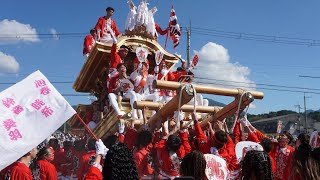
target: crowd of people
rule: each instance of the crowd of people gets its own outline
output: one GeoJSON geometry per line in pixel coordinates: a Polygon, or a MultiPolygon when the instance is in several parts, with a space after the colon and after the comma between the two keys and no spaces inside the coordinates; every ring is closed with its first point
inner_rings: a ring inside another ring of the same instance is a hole
{"type": "MultiPolygon", "coordinates": [[[[105,179],[112,180],[137,179],[184,179],[207,180],[215,179],[272,180],[320,180],[320,132],[313,133],[315,139],[310,140],[310,135],[306,133],[300,134],[293,145],[293,136],[287,132],[282,132],[276,139],[267,137],[252,125],[245,116],[236,119],[230,133],[225,121],[218,121],[208,122],[205,126],[201,125],[201,115],[191,113],[191,117],[172,117],[182,121],[173,124],[169,120],[163,123],[161,128],[151,131],[147,124],[143,124],[141,129],[135,129],[134,121],[127,127],[122,120],[124,113],[119,102],[118,97],[130,98],[132,119],[143,119],[146,123],[148,120],[143,110],[134,109],[133,105],[134,101],[148,100],[167,103],[174,95],[174,91],[153,89],[152,80],[182,81],[191,82],[193,73],[183,65],[175,71],[170,72],[165,59],[161,59],[154,69],[150,69],[150,63],[148,59],[148,49],[141,47],[133,62],[133,71],[128,75],[128,69],[124,61],[131,49],[124,45],[118,47],[117,38],[121,34],[112,18],[114,11],[113,7],[107,7],[105,16],[99,18],[95,27],[85,39],[84,44],[83,55],[88,57],[96,41],[107,43],[113,43],[111,51],[109,70],[106,78],[108,103],[115,112],[119,121],[118,132],[102,140],[56,133],[46,141],[31,150],[12,164],[1,171],[0,179],[23,180],[39,179],[43,180],[70,179],[98,180],[105,179]],[[249,141],[251,145],[240,147],[249,141]],[[186,121],[193,122],[186,125],[186,121]]],[[[156,7],[148,11],[146,0],[142,0],[138,8],[129,0],[130,11],[126,23],[126,30],[130,30],[137,25],[146,25],[148,32],[164,34],[162,29],[154,22],[153,15],[156,11],[156,7]]],[[[101,119],[97,102],[93,102],[93,112],[87,116],[87,122],[90,129],[94,129],[101,119]]],[[[190,102],[202,106],[207,106],[208,102],[199,95],[190,102]]]]}
{"type": "Polygon", "coordinates": [[[59,140],[53,137],[43,146],[33,149],[11,165],[1,171],[1,179],[98,179],[111,179],[115,180],[128,179],[177,179],[181,178],[201,180],[212,179],[226,179],[297,180],[315,180],[320,179],[320,133],[316,133],[316,146],[308,144],[311,142],[309,134],[303,133],[299,135],[294,144],[291,144],[293,140],[292,135],[287,132],[281,133],[276,140],[268,138],[258,130],[253,127],[245,117],[236,121],[233,131],[229,133],[224,123],[219,121],[209,122],[203,131],[196,114],[192,114],[193,123],[188,126],[181,122],[179,127],[163,124],[161,129],[151,132],[145,124],[140,132],[135,128],[134,123],[127,127],[123,122],[119,122],[119,131],[114,135],[110,135],[106,139],[97,141],[90,138],[88,140],[80,139],[73,141],[65,140],[62,148],[59,144],[59,140]],[[247,141],[255,142],[261,145],[262,149],[254,148],[243,150],[241,157],[236,155],[237,144],[247,141]]]}

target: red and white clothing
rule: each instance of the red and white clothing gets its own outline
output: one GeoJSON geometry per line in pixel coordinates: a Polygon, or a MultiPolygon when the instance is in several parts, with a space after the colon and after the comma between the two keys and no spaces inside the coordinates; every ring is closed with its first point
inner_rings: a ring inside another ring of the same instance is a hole
{"type": "Polygon", "coordinates": [[[0,171],[0,180],[8,180],[10,176],[11,170],[13,166],[15,163],[16,162],[13,163],[0,171]]]}
{"type": "Polygon", "coordinates": [[[86,174],[84,178],[84,180],[102,180],[102,174],[100,169],[94,166],[91,166],[89,170],[86,174]]]}
{"type": "Polygon", "coordinates": [[[37,166],[35,171],[33,175],[34,175],[34,180],[57,180],[58,178],[57,172],[55,166],[50,162],[44,159],[37,161],[37,166]]]}
{"type": "Polygon", "coordinates": [[[68,162],[66,157],[66,153],[64,149],[60,149],[59,151],[55,151],[54,153],[55,159],[54,157],[53,163],[56,168],[58,176],[58,178],[66,176],[67,172],[68,162]]]}
{"type": "Polygon", "coordinates": [[[74,148],[73,147],[72,162],[72,173],[70,177],[70,178],[77,179],[77,177],[80,165],[80,159],[82,158],[83,154],[83,152],[81,151],[79,151],[74,148]]]}
{"type": "Polygon", "coordinates": [[[124,78],[120,78],[120,75],[118,74],[116,75],[110,79],[109,83],[108,92],[109,92],[108,96],[110,104],[118,115],[122,115],[122,111],[121,113],[117,100],[117,98],[116,94],[113,93],[115,89],[120,88],[122,89],[120,90],[124,93],[123,96],[130,99],[130,106],[131,104],[133,118],[137,118],[136,114],[138,114],[134,111],[136,111],[133,107],[133,103],[138,100],[137,99],[136,93],[133,90],[133,86],[129,79],[124,78]]]}
{"type": "Polygon", "coordinates": [[[120,55],[118,53],[118,48],[117,44],[113,44],[111,49],[110,60],[110,65],[109,67],[113,69],[116,69],[118,64],[121,63],[125,62],[123,61],[125,60],[121,59],[120,55]]]}
{"type": "Polygon", "coordinates": [[[134,152],[134,159],[137,169],[139,177],[139,178],[144,179],[152,179],[154,171],[154,170],[149,163],[149,160],[151,156],[152,143],[151,142],[148,146],[144,147],[143,147],[139,149],[134,152]]]}
{"type": "Polygon", "coordinates": [[[99,18],[97,23],[95,27],[98,33],[98,40],[101,42],[108,43],[112,43],[117,37],[117,36],[121,34],[118,29],[114,20],[110,18],[109,17],[106,21],[106,16],[104,16],[99,18]]]}
{"type": "Polygon", "coordinates": [[[93,164],[95,159],[96,153],[96,151],[95,150],[91,150],[84,154],[80,160],[80,165],[77,176],[79,180],[83,179],[85,175],[93,164]]]}
{"type": "Polygon", "coordinates": [[[155,78],[154,76],[146,73],[142,75],[137,71],[133,71],[130,76],[130,80],[133,82],[134,87],[137,87],[135,88],[139,90],[135,91],[141,95],[146,95],[151,94],[153,93],[152,89],[152,85],[153,81],[155,78]]]}
{"type": "Polygon", "coordinates": [[[161,34],[159,35],[163,35],[167,34],[168,30],[167,29],[163,30],[162,30],[160,26],[156,23],[155,25],[156,33],[157,31],[156,36],[158,36],[157,33],[161,34]]]}
{"type": "MultiPolygon", "coordinates": [[[[171,100],[175,94],[175,92],[171,90],[170,90],[161,89],[156,91],[159,91],[159,95],[162,102],[167,102],[171,100]]],[[[169,71],[170,72],[166,72],[169,70],[161,70],[157,76],[157,80],[174,81],[175,79],[175,77],[173,73],[169,71]]]]}
{"type": "Polygon", "coordinates": [[[11,169],[7,171],[7,173],[6,177],[10,176],[10,180],[32,180],[32,173],[28,166],[27,167],[24,163],[17,161],[12,165],[11,169]]]}
{"type": "MultiPolygon", "coordinates": [[[[123,63],[124,61],[120,56],[118,53],[118,48],[117,44],[113,44],[111,50],[110,56],[109,73],[107,79],[107,81],[111,80],[110,79],[118,74],[119,74],[119,73],[116,68],[119,63],[123,63]]],[[[106,82],[108,83],[107,87],[109,86],[109,82],[106,82]]]]}
{"type": "Polygon", "coordinates": [[[294,149],[294,148],[288,145],[284,148],[280,148],[279,144],[276,142],[275,141],[273,149],[271,150],[270,155],[274,160],[276,165],[276,171],[274,174],[275,180],[286,180],[289,178],[289,174],[290,162],[294,149]]]}
{"type": "Polygon", "coordinates": [[[209,142],[204,134],[202,129],[199,123],[195,123],[194,125],[195,129],[195,133],[196,137],[195,141],[197,141],[199,150],[200,151],[204,154],[212,153],[213,154],[221,156],[222,158],[226,160],[228,167],[229,171],[236,171],[240,169],[239,165],[237,165],[237,161],[235,153],[235,145],[229,135],[228,138],[228,139],[225,145],[220,149],[216,152],[211,152],[214,147],[210,148],[210,144],[214,144],[215,138],[209,138],[214,140],[213,141],[213,142],[209,142]]]}
{"type": "Polygon", "coordinates": [[[210,153],[210,149],[209,144],[207,138],[204,133],[200,125],[201,124],[197,122],[197,123],[194,124],[195,135],[196,137],[194,141],[196,141],[197,142],[193,142],[193,148],[198,150],[204,154],[208,154],[210,153]],[[197,143],[197,149],[195,144],[195,143],[197,143]]]}
{"type": "MultiPolygon", "coordinates": [[[[146,73],[147,74],[142,75],[137,71],[135,71],[131,73],[130,78],[133,83],[133,84],[136,89],[136,95],[137,101],[146,100],[151,100],[154,102],[158,102],[159,100],[159,96],[157,93],[153,93],[152,87],[152,83],[155,78],[154,76],[146,73]]],[[[140,118],[141,116],[142,118],[142,111],[140,110],[138,110],[140,118]]],[[[152,111],[153,114],[155,114],[155,111],[152,111]]]]}
{"type": "Polygon", "coordinates": [[[86,36],[84,40],[83,55],[87,57],[89,56],[89,54],[94,46],[95,44],[95,38],[90,34],[86,36]]]}
{"type": "Polygon", "coordinates": [[[180,149],[176,152],[169,152],[166,147],[166,141],[165,139],[161,139],[158,143],[155,144],[155,146],[160,167],[159,168],[159,177],[162,178],[173,178],[179,175],[180,165],[180,160],[187,154],[191,151],[191,147],[188,140],[188,136],[187,132],[179,132],[179,136],[182,142],[181,145],[180,149]]]}

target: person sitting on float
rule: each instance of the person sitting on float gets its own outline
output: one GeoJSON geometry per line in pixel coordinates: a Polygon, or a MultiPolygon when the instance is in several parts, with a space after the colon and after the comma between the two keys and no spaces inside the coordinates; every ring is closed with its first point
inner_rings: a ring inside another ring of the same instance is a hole
{"type": "Polygon", "coordinates": [[[116,113],[119,119],[123,116],[124,113],[120,111],[119,105],[117,101],[117,96],[122,95],[126,98],[130,98],[130,106],[131,104],[133,118],[137,118],[136,111],[133,107],[133,103],[138,100],[137,99],[136,93],[133,91],[134,89],[133,85],[127,76],[127,70],[125,64],[121,63],[117,65],[118,74],[111,78],[108,90],[108,96],[111,107],[112,106],[116,113]]]}
{"type": "Polygon", "coordinates": [[[119,63],[124,63],[124,61],[126,57],[130,51],[130,50],[127,46],[123,45],[119,46],[121,47],[119,49],[117,44],[113,44],[112,48],[111,49],[110,60],[109,69],[109,73],[107,79],[108,80],[112,78],[113,77],[118,74],[118,72],[116,68],[119,63]]]}
{"type": "MultiPolygon", "coordinates": [[[[160,66],[156,66],[154,70],[154,75],[155,75],[157,80],[174,81],[175,79],[175,75],[171,72],[168,69],[168,65],[167,67],[166,61],[167,60],[163,59],[162,60],[159,65],[160,66]]],[[[168,102],[172,99],[175,94],[172,90],[168,90],[162,89],[158,90],[158,89],[154,91],[158,91],[159,93],[160,98],[162,102],[168,102]]]]}
{"type": "MultiPolygon", "coordinates": [[[[148,75],[149,64],[146,63],[148,62],[143,62],[139,64],[137,70],[131,73],[130,78],[134,85],[134,90],[136,94],[137,98],[138,101],[145,100],[152,100],[153,102],[157,102],[159,101],[159,97],[157,93],[153,93],[152,88],[152,83],[154,79],[154,76],[149,74],[148,75]]],[[[140,118],[142,118],[142,111],[140,110],[138,110],[140,118]]],[[[155,110],[151,113],[155,114],[155,110]]],[[[134,113],[133,116],[131,117],[134,117],[134,113]]]]}

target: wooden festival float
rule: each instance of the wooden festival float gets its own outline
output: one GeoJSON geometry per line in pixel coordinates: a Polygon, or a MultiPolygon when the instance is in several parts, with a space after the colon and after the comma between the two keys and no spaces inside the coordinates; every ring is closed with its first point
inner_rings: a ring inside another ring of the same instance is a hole
{"type": "MultiPolygon", "coordinates": [[[[236,112],[240,113],[255,99],[261,99],[265,96],[262,92],[252,91],[248,91],[244,89],[236,88],[226,88],[175,82],[171,81],[155,80],[153,83],[154,88],[161,89],[172,90],[176,91],[176,95],[167,103],[159,103],[147,101],[136,101],[133,106],[137,109],[142,109],[147,106],[149,112],[146,113],[150,119],[146,122],[150,127],[152,131],[161,127],[161,123],[167,120],[173,118],[174,111],[177,111],[180,103],[180,110],[186,112],[194,112],[194,106],[186,104],[194,97],[195,93],[219,95],[220,96],[233,96],[235,100],[231,102],[224,107],[210,106],[196,106],[196,113],[208,113],[209,115],[204,119],[200,119],[201,127],[206,126],[208,121],[212,122],[218,120],[222,121],[224,119],[235,114],[236,112]],[[151,110],[156,110],[156,114],[151,117],[151,110]]],[[[90,93],[98,98],[99,106],[99,111],[100,120],[93,132],[97,137],[102,139],[109,135],[114,134],[118,129],[117,125],[119,121],[116,114],[112,108],[107,111],[103,110],[107,100],[106,78],[108,74],[109,70],[110,55],[112,44],[96,42],[88,58],[84,64],[73,86],[76,92],[90,93]]],[[[126,65],[128,76],[133,70],[133,61],[136,56],[135,52],[138,47],[142,47],[148,50],[149,70],[150,74],[156,65],[155,58],[156,51],[161,51],[169,69],[172,69],[174,65],[178,63],[180,59],[177,55],[169,53],[158,43],[156,39],[147,32],[145,26],[137,26],[134,30],[126,32],[118,37],[117,46],[125,45],[131,49],[124,61],[126,65]]],[[[131,110],[129,99],[122,98],[122,101],[119,97],[118,102],[120,105],[120,110],[128,114],[131,110]]],[[[92,110],[92,105],[78,105],[76,110],[82,119],[86,119],[86,112],[92,110]]],[[[84,127],[75,115],[68,122],[71,128],[84,127]]],[[[135,122],[138,128],[142,125],[142,120],[135,122]]],[[[129,117],[125,121],[132,121],[129,117]]]]}

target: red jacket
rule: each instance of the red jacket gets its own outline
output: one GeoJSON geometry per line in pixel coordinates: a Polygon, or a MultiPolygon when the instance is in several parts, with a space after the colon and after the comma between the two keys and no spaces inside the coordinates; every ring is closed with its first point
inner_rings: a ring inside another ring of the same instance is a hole
{"type": "MultiPolygon", "coordinates": [[[[104,36],[104,29],[106,25],[106,20],[104,15],[103,17],[101,17],[99,18],[97,23],[95,27],[96,30],[101,30],[100,33],[100,38],[104,36]]],[[[111,28],[114,32],[115,36],[119,36],[117,35],[121,34],[118,29],[114,20],[112,18],[111,20],[111,28]]]]}
{"type": "Polygon", "coordinates": [[[32,173],[30,169],[23,163],[19,162],[15,162],[12,167],[9,171],[10,171],[10,180],[32,180],[32,173]]]}
{"type": "Polygon", "coordinates": [[[91,166],[89,170],[86,174],[84,178],[84,180],[102,180],[102,174],[101,172],[97,167],[91,166]]]}
{"type": "MultiPolygon", "coordinates": [[[[159,169],[169,176],[178,176],[179,174],[179,169],[174,169],[173,163],[171,159],[170,160],[170,156],[165,144],[166,144],[166,140],[165,139],[161,139],[155,146],[160,164],[160,168],[159,169]]],[[[179,136],[182,142],[180,149],[176,152],[177,156],[181,159],[187,154],[191,151],[191,147],[188,141],[188,135],[185,131],[184,133],[179,132],[179,136]]]]}
{"type": "Polygon", "coordinates": [[[117,65],[122,62],[122,60],[120,56],[117,51],[117,45],[115,44],[114,43],[111,49],[110,58],[110,68],[112,68],[116,69],[117,65]]]}
{"type": "Polygon", "coordinates": [[[43,180],[55,180],[59,179],[57,177],[57,172],[55,166],[50,162],[46,160],[38,160],[37,164],[39,165],[40,171],[40,179],[43,180]]]}
{"type": "MultiPolygon", "coordinates": [[[[170,81],[175,81],[175,77],[176,78],[174,74],[173,73],[169,71],[163,79],[163,80],[170,81]]],[[[160,94],[158,95],[162,96],[166,95],[164,96],[170,96],[169,91],[170,93],[170,90],[160,89],[160,94]]],[[[157,77],[158,81],[159,79],[160,81],[163,76],[160,72],[157,77]]],[[[170,95],[173,96],[174,96],[174,94],[170,95]]]]}
{"type": "Polygon", "coordinates": [[[161,35],[163,35],[167,34],[168,30],[167,29],[163,30],[161,28],[158,24],[155,24],[156,31],[161,35]]]}
{"type": "Polygon", "coordinates": [[[178,82],[179,81],[181,76],[189,74],[186,72],[188,71],[175,71],[171,72],[173,73],[175,77],[174,81],[178,82]]]}
{"type": "Polygon", "coordinates": [[[234,143],[236,144],[241,141],[241,132],[240,125],[240,121],[237,121],[233,130],[234,140],[235,138],[234,143]]]}
{"type": "Polygon", "coordinates": [[[61,174],[64,168],[64,164],[66,164],[67,163],[66,158],[64,151],[63,152],[61,148],[60,151],[55,151],[54,154],[55,157],[53,163],[56,168],[57,172],[61,172],[61,174]]]}
{"type": "Polygon", "coordinates": [[[235,145],[229,135],[228,138],[228,139],[226,144],[218,151],[220,156],[226,160],[228,168],[230,171],[234,171],[239,169],[240,167],[237,163],[237,161],[235,153],[235,145]]]}
{"type": "Polygon", "coordinates": [[[250,133],[247,138],[247,141],[251,141],[254,142],[259,143],[260,141],[257,136],[255,132],[250,132],[250,133]]]}
{"type": "Polygon", "coordinates": [[[294,148],[288,145],[286,151],[284,155],[282,152],[281,152],[279,144],[276,142],[275,141],[273,148],[269,154],[274,159],[276,167],[276,171],[274,174],[275,180],[287,180],[289,177],[289,169],[291,166],[290,160],[291,160],[294,149],[294,148]]]}
{"type": "Polygon", "coordinates": [[[80,165],[77,175],[78,179],[82,180],[85,175],[85,174],[89,169],[90,167],[93,163],[95,159],[96,153],[96,151],[94,150],[90,150],[92,151],[89,151],[85,154],[84,154],[80,160],[80,165]]]}
{"type": "Polygon", "coordinates": [[[91,52],[92,47],[93,48],[95,41],[94,37],[90,34],[86,36],[84,40],[83,55],[84,55],[91,52]]]}
{"type": "Polygon", "coordinates": [[[0,171],[0,180],[7,180],[10,175],[12,167],[13,167],[14,164],[15,166],[15,162],[13,163],[0,171]]]}
{"type": "Polygon", "coordinates": [[[152,147],[152,143],[149,144],[149,145],[138,150],[134,153],[134,159],[137,169],[139,177],[140,178],[143,176],[149,176],[153,174],[154,170],[151,166],[148,161],[150,154],[151,156],[150,152],[153,146],[152,147]]]}
{"type": "Polygon", "coordinates": [[[194,124],[195,133],[196,137],[195,141],[197,141],[198,147],[199,149],[198,150],[202,152],[204,154],[208,154],[210,153],[210,149],[207,138],[203,132],[202,127],[201,129],[200,122],[199,124],[198,122],[194,124]]]}

